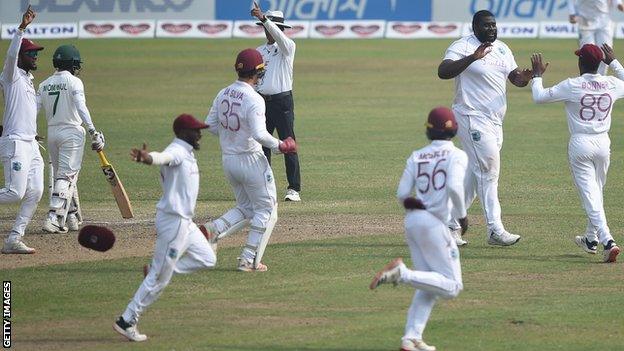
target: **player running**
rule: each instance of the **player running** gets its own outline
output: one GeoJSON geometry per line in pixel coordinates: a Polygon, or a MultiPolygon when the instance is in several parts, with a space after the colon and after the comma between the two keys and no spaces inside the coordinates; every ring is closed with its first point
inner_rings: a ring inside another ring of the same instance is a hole
{"type": "Polygon", "coordinates": [[[262,146],[269,148],[275,153],[289,153],[296,152],[296,143],[290,136],[282,142],[267,132],[265,122],[265,101],[253,88],[264,73],[264,63],[261,55],[256,49],[245,49],[237,55],[235,66],[239,79],[220,91],[214,100],[206,120],[210,132],[219,136],[224,172],[229,181],[236,198],[236,206],[214,221],[207,223],[200,227],[207,236],[221,238],[239,230],[249,223],[250,227],[247,242],[238,259],[238,270],[248,272],[267,270],[267,266],[261,262],[262,256],[277,220],[276,187],[272,170],[262,150],[262,146]]]}
{"type": "Polygon", "coordinates": [[[102,150],[105,145],[103,133],[97,131],[92,121],[86,102],[83,83],[78,76],[82,63],[80,54],[77,48],[72,45],[63,45],[57,48],[53,56],[53,62],[56,72],[39,85],[38,96],[41,104],[45,111],[48,127],[48,150],[51,159],[54,183],[50,201],[50,208],[42,230],[51,233],[65,233],[69,230],[78,231],[82,221],[82,217],[77,186],[78,175],[80,171],[83,157],[85,138],[85,130],[82,125],[86,125],[91,138],[91,146],[94,151],[102,150]]]}
{"type": "Polygon", "coordinates": [[[615,58],[610,47],[606,44],[602,47],[606,54],[604,62],[613,69],[618,78],[600,75],[597,71],[603,59],[603,53],[599,47],[593,44],[586,44],[574,53],[578,56],[580,76],[575,78],[569,78],[550,88],[544,89],[542,83],[542,76],[548,65],[543,63],[541,54],[533,54],[531,59],[534,76],[532,85],[533,99],[536,103],[564,102],[567,115],[568,127],[571,135],[568,145],[568,159],[572,175],[588,218],[588,225],[584,235],[575,237],[575,243],[588,253],[595,255],[599,241],[604,247],[603,262],[615,262],[620,250],[613,238],[608,227],[603,204],[603,190],[610,161],[610,139],[608,133],[610,128],[612,107],[616,100],[624,97],[624,68],[615,58]]]}
{"type": "Polygon", "coordinates": [[[438,107],[429,112],[426,132],[431,144],[412,153],[408,160],[397,190],[397,199],[407,208],[404,222],[406,239],[410,250],[414,270],[407,268],[400,258],[395,259],[376,275],[370,285],[371,290],[383,283],[402,283],[410,285],[417,289],[409,310],[401,350],[436,350],[436,348],[425,343],[422,335],[432,309],[438,297],[448,299],[456,297],[463,288],[458,248],[447,225],[451,215],[460,219],[461,230],[465,232],[468,226],[464,198],[464,179],[468,162],[466,153],[455,147],[451,139],[455,136],[458,126],[452,111],[448,108],[438,107]],[[415,193],[415,198],[410,196],[415,193]]]}

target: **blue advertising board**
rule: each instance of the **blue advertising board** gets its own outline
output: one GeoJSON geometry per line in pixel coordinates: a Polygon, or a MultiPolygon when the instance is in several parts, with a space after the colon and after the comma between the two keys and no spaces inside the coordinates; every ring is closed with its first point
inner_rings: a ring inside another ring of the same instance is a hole
{"type": "MultiPolygon", "coordinates": [[[[256,0],[263,10],[281,10],[287,19],[294,20],[347,20],[378,19],[400,21],[431,21],[432,0],[256,0]]],[[[215,15],[218,20],[250,20],[249,10],[252,6],[254,0],[215,0],[215,15]]]]}

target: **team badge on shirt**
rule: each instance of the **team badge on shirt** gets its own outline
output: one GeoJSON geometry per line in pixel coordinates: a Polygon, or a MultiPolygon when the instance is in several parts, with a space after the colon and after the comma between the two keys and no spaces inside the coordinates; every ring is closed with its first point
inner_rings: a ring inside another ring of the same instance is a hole
{"type": "Polygon", "coordinates": [[[454,248],[450,250],[450,257],[453,259],[458,259],[459,255],[459,253],[457,249],[454,248]]]}
{"type": "Polygon", "coordinates": [[[172,259],[176,259],[177,255],[178,255],[178,251],[174,248],[170,248],[168,252],[167,256],[172,259]]]}
{"type": "Polygon", "coordinates": [[[21,162],[17,161],[16,161],[12,163],[12,169],[15,171],[20,171],[22,169],[22,165],[21,162]]]}
{"type": "Polygon", "coordinates": [[[481,137],[480,132],[478,131],[473,131],[472,133],[471,131],[471,136],[472,140],[477,142],[480,141],[481,137]]]}
{"type": "Polygon", "coordinates": [[[272,178],[271,174],[267,174],[266,177],[267,183],[271,183],[272,182],[272,178]]]}
{"type": "Polygon", "coordinates": [[[500,54],[505,55],[505,51],[503,47],[499,47],[498,50],[500,54]]]}

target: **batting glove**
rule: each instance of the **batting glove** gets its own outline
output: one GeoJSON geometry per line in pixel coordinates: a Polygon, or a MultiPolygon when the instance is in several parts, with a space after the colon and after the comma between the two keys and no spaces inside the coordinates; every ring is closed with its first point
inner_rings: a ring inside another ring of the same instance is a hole
{"type": "Polygon", "coordinates": [[[90,130],[89,131],[89,132],[91,136],[91,144],[92,150],[99,151],[103,149],[105,145],[105,139],[103,133],[99,132],[94,129],[90,130]]]}

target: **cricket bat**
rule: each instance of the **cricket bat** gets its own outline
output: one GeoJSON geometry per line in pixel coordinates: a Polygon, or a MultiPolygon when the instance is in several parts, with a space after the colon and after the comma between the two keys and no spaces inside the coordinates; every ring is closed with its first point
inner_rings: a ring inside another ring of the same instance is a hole
{"type": "Polygon", "coordinates": [[[97,151],[101,163],[101,167],[104,174],[111,187],[112,192],[117,204],[123,218],[130,219],[128,218],[133,218],[133,210],[126,192],[124,188],[122,183],[118,177],[116,172],[113,167],[108,161],[105,156],[102,150],[97,151]]]}

